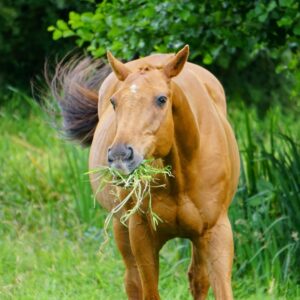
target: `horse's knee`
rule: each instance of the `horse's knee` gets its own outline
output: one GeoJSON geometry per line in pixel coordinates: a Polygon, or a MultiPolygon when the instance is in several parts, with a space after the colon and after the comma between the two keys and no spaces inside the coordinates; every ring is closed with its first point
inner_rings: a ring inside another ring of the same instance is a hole
{"type": "Polygon", "coordinates": [[[192,280],[193,276],[193,272],[190,268],[187,273],[189,281],[190,283],[192,280]]]}
{"type": "Polygon", "coordinates": [[[197,268],[191,268],[188,272],[188,276],[190,288],[190,291],[193,296],[194,299],[205,299],[209,288],[209,281],[207,276],[197,268]]]}
{"type": "Polygon", "coordinates": [[[199,289],[199,284],[197,280],[197,275],[196,277],[195,271],[194,269],[190,269],[188,272],[188,276],[190,289],[191,292],[194,297],[200,292],[199,289]]]}
{"type": "Polygon", "coordinates": [[[124,279],[126,292],[130,300],[138,300],[142,299],[142,291],[140,279],[139,274],[137,268],[134,268],[130,270],[126,270],[124,279]]]}

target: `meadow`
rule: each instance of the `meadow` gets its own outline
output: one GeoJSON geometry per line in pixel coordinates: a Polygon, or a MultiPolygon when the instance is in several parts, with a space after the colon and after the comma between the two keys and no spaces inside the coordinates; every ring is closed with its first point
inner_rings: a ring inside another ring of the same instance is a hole
{"type": "MultiPolygon", "coordinates": [[[[103,254],[99,255],[99,247],[103,239],[103,223],[107,213],[94,203],[86,173],[87,169],[88,150],[66,142],[52,126],[49,117],[33,99],[15,90],[6,95],[6,105],[0,108],[0,287],[0,299],[28,300],[35,299],[101,299],[105,300],[126,299],[123,284],[124,267],[110,231],[111,238],[103,254]]],[[[230,209],[230,216],[235,238],[235,254],[233,276],[233,291],[236,299],[300,299],[300,236],[300,149],[299,145],[300,131],[300,121],[295,114],[286,114],[280,107],[273,107],[263,118],[259,118],[254,110],[229,101],[229,114],[238,139],[242,160],[240,185],[230,209]]],[[[160,288],[162,299],[190,299],[186,274],[190,252],[188,241],[177,239],[168,243],[161,252],[160,288]]]]}

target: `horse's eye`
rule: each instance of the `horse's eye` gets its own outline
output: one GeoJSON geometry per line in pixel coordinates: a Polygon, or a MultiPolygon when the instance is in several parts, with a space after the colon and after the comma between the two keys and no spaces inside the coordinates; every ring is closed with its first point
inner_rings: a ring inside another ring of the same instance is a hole
{"type": "Polygon", "coordinates": [[[166,102],[167,101],[167,97],[165,96],[160,96],[158,97],[157,97],[156,101],[158,106],[162,107],[166,102]]]}
{"type": "Polygon", "coordinates": [[[112,98],[111,97],[110,101],[112,105],[114,110],[115,110],[116,106],[116,103],[114,99],[112,98]]]}

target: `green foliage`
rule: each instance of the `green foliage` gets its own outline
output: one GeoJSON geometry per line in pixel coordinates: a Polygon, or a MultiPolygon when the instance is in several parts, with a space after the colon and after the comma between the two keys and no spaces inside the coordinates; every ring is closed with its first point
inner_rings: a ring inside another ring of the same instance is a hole
{"type": "Polygon", "coordinates": [[[259,103],[270,101],[290,93],[290,86],[286,87],[292,74],[299,66],[300,15],[299,4],[298,0],[262,1],[191,1],[145,1],[141,0],[129,1],[121,0],[104,1],[97,5],[95,11],[79,13],[70,11],[68,21],[58,20],[55,26],[51,26],[47,29],[53,32],[53,39],[75,37],[77,45],[84,47],[95,57],[103,57],[108,48],[116,55],[126,60],[148,55],[153,51],[162,52],[173,52],[187,43],[191,46],[191,60],[209,67],[224,81],[231,94],[237,92],[259,103]]]}
{"type": "Polygon", "coordinates": [[[292,278],[299,280],[300,276],[299,272],[294,272],[294,266],[300,264],[300,244],[299,233],[300,223],[298,218],[300,211],[299,193],[300,187],[300,146],[299,142],[300,123],[292,119],[284,118],[281,112],[275,109],[269,113],[264,125],[255,122],[255,114],[248,112],[243,116],[236,116],[235,122],[239,125],[237,131],[241,155],[241,175],[239,188],[230,210],[231,220],[233,220],[233,227],[235,234],[235,245],[237,254],[235,267],[237,276],[251,273],[254,279],[263,282],[271,288],[277,283],[286,281],[292,278]],[[238,254],[245,259],[239,261],[238,254]]]}
{"type": "Polygon", "coordinates": [[[0,179],[0,200],[2,204],[13,203],[30,203],[37,206],[46,203],[50,212],[48,216],[54,222],[58,222],[56,217],[51,208],[58,202],[62,204],[71,202],[74,214],[77,214],[77,219],[81,222],[92,222],[95,218],[99,218],[99,211],[94,209],[88,178],[84,173],[88,164],[88,151],[82,151],[74,146],[65,144],[57,135],[54,128],[51,128],[46,112],[42,112],[40,106],[30,98],[14,89],[13,94],[14,99],[6,104],[4,109],[0,109],[0,116],[2,121],[0,125],[0,129],[2,133],[0,144],[0,171],[4,170],[0,179]]]}

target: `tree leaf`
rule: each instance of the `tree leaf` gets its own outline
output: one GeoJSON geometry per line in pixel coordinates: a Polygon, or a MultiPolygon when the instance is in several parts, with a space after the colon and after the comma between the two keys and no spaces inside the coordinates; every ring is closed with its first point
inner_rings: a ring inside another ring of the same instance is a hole
{"type": "Polygon", "coordinates": [[[60,39],[61,38],[63,34],[61,33],[63,32],[57,29],[55,29],[53,33],[53,39],[56,40],[60,39]]]}

